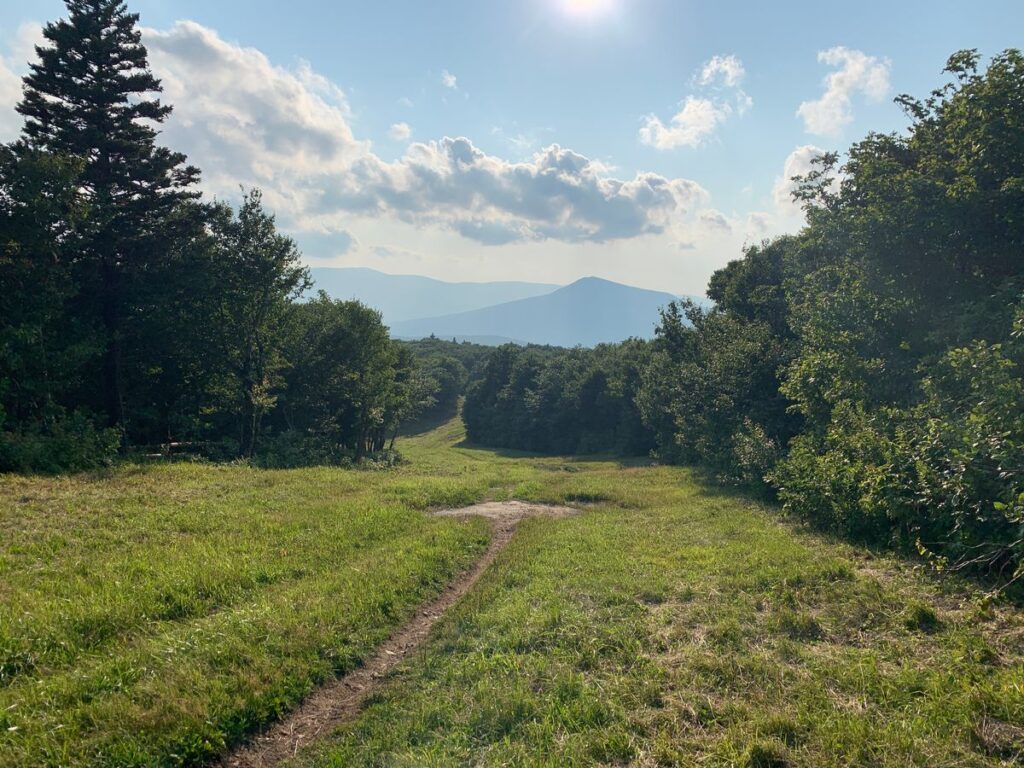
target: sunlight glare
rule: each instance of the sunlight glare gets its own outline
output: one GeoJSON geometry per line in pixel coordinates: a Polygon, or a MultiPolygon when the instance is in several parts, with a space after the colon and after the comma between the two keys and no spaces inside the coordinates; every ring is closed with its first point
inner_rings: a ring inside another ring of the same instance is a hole
{"type": "Polygon", "coordinates": [[[578,17],[587,17],[592,18],[604,15],[611,11],[614,5],[614,0],[560,0],[564,12],[571,16],[578,17]]]}

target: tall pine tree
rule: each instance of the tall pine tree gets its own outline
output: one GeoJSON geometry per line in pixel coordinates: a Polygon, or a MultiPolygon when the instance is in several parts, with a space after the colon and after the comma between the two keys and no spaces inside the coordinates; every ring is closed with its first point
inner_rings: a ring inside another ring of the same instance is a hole
{"type": "MultiPolygon", "coordinates": [[[[175,208],[198,195],[188,188],[198,180],[198,169],[187,165],[185,156],[156,144],[157,128],[172,111],[154,96],[162,90],[160,82],[149,70],[146,50],[137,27],[138,15],[129,13],[121,0],[65,0],[70,17],[47,25],[43,33],[47,43],[36,48],[39,60],[24,79],[24,97],[17,110],[26,118],[22,139],[32,148],[82,160],[81,188],[89,209],[90,228],[78,260],[79,294],[83,299],[81,311],[93,314],[106,336],[101,378],[102,395],[96,404],[105,409],[111,424],[125,425],[125,344],[132,336],[128,327],[140,310],[135,298],[159,272],[175,208]]],[[[148,342],[133,338],[132,345],[148,342]]]]}

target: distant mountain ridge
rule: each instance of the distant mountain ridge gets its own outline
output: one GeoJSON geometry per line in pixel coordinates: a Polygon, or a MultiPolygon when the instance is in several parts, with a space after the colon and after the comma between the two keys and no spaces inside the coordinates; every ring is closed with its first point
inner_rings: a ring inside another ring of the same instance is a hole
{"type": "Polygon", "coordinates": [[[451,313],[463,312],[552,292],[561,286],[554,284],[519,282],[448,282],[417,275],[393,275],[366,268],[314,268],[310,269],[316,289],[322,289],[334,299],[356,299],[369,306],[379,310],[389,325],[403,321],[451,313]]]}
{"type": "Polygon", "coordinates": [[[545,295],[531,297],[470,311],[395,323],[391,332],[400,337],[420,337],[434,335],[443,338],[476,335],[512,338],[529,343],[562,346],[592,346],[605,342],[618,342],[631,337],[652,338],[659,319],[659,310],[678,297],[668,293],[637,288],[589,276],[545,295]]]}
{"type": "Polygon", "coordinates": [[[659,310],[678,298],[689,298],[700,304],[709,303],[702,297],[680,297],[664,292],[638,288],[595,277],[586,277],[566,286],[523,282],[453,283],[412,275],[391,275],[364,268],[311,269],[317,287],[337,299],[356,299],[381,311],[395,338],[416,339],[432,336],[493,345],[504,343],[528,343],[570,347],[619,342],[631,337],[652,338],[660,318],[659,310]]]}

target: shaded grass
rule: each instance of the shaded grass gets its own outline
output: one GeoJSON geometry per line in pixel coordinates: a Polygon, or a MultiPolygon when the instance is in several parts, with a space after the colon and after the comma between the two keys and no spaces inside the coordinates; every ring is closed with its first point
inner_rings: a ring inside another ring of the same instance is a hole
{"type": "Polygon", "coordinates": [[[295,764],[323,766],[573,765],[840,766],[992,766],[1016,764],[1024,750],[1024,625],[1018,609],[986,600],[967,583],[929,578],[905,562],[830,540],[781,522],[773,509],[705,488],[688,470],[613,461],[499,454],[466,446],[461,426],[456,421],[402,443],[409,464],[385,474],[320,469],[277,472],[183,465],[118,470],[108,478],[0,479],[0,765],[192,765],[293,706],[316,682],[349,668],[482,549],[487,533],[482,523],[426,518],[421,510],[498,499],[580,504],[586,514],[555,520],[528,520],[475,589],[442,620],[431,642],[385,683],[361,716],[295,764]]]}

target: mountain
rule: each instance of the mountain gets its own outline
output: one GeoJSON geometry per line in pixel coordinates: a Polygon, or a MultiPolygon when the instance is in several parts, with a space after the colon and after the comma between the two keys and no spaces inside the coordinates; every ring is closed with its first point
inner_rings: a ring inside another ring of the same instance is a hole
{"type": "Polygon", "coordinates": [[[659,309],[677,298],[671,294],[632,287],[589,276],[544,295],[525,298],[483,308],[422,319],[412,319],[391,324],[394,336],[405,338],[421,338],[433,334],[441,338],[462,337],[501,337],[529,343],[563,346],[592,346],[602,342],[618,342],[630,337],[652,338],[659,319],[659,309]]]}
{"type": "MultiPolygon", "coordinates": [[[[316,289],[322,289],[334,299],[355,299],[382,312],[385,323],[392,325],[403,321],[439,315],[443,313],[458,313],[550,293],[558,289],[559,285],[521,282],[452,283],[421,276],[388,274],[366,268],[312,268],[311,272],[316,289]]],[[[481,335],[473,330],[464,335],[481,335]]]]}

